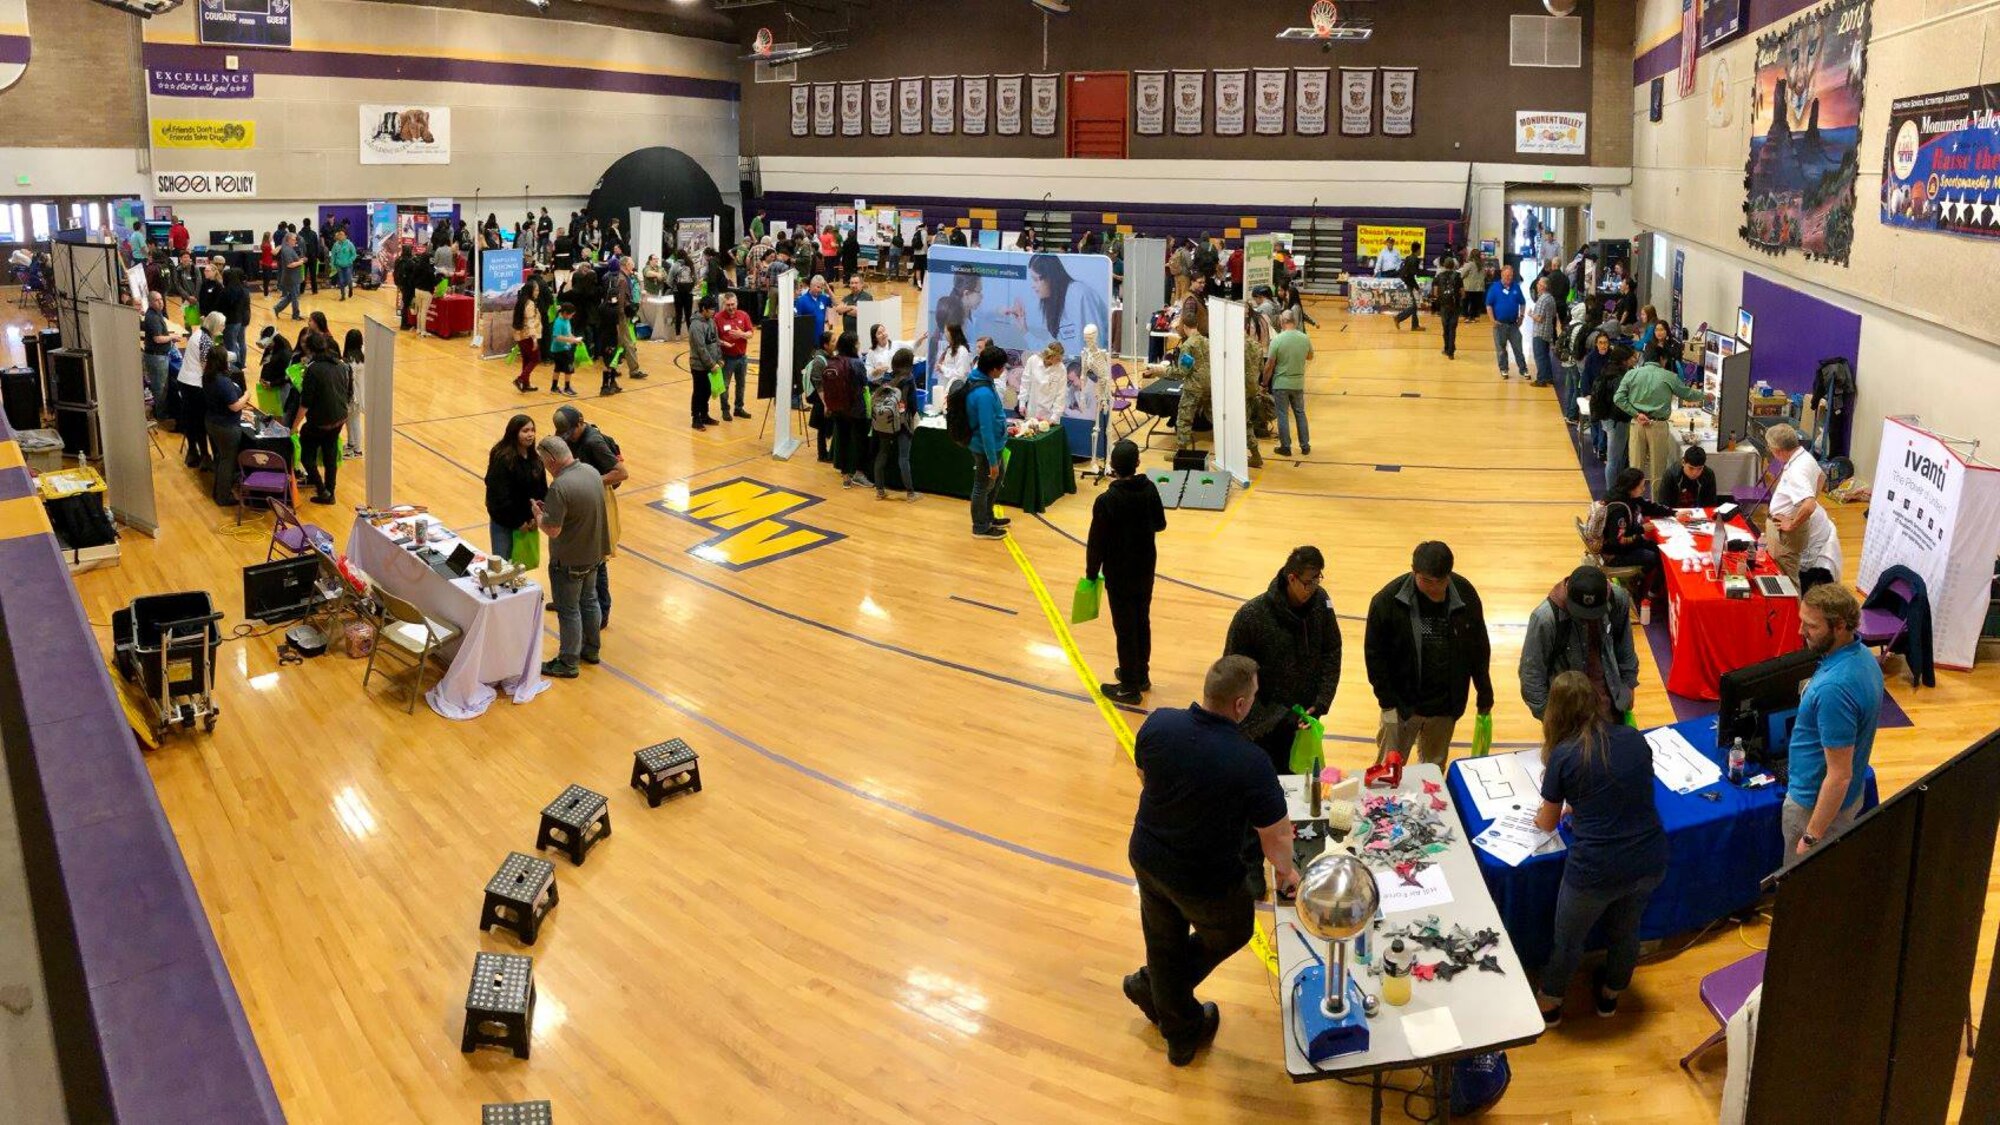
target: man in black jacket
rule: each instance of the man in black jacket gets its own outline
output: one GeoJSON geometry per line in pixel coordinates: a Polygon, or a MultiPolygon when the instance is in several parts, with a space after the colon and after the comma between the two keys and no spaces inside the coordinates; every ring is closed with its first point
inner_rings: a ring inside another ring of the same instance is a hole
{"type": "Polygon", "coordinates": [[[1426,541],[1413,551],[1411,573],[1392,580],[1372,598],[1367,615],[1364,650],[1369,680],[1382,712],[1378,732],[1378,763],[1393,749],[1407,758],[1413,743],[1423,763],[1445,766],[1455,725],[1466,709],[1469,686],[1475,688],[1478,714],[1490,714],[1495,699],[1490,673],[1490,646],[1480,598],[1471,584],[1453,573],[1453,553],[1444,542],[1426,541]]]}
{"type": "Polygon", "coordinates": [[[340,437],[349,409],[352,386],[352,370],[341,360],[330,337],[320,333],[307,334],[305,348],[307,359],[300,395],[302,421],[297,422],[301,451],[301,462],[307,483],[313,490],[310,502],[323,505],[334,504],[338,470],[341,460],[340,437]]]}
{"type": "Polygon", "coordinates": [[[1706,453],[1702,446],[1696,445],[1685,448],[1680,464],[1670,471],[1660,483],[1657,491],[1658,501],[1674,508],[1712,508],[1717,502],[1717,486],[1714,474],[1706,469],[1706,453]]]}
{"type": "Polygon", "coordinates": [[[392,277],[399,294],[399,329],[409,324],[416,285],[416,265],[421,256],[412,245],[405,245],[396,259],[392,269],[392,277]]]}
{"type": "Polygon", "coordinates": [[[1156,557],[1155,535],[1166,527],[1163,503],[1153,482],[1138,473],[1140,453],[1135,443],[1122,439],[1111,451],[1110,464],[1114,479],[1095,502],[1086,547],[1086,578],[1104,577],[1119,661],[1114,682],[1100,685],[1104,695],[1115,703],[1138,704],[1150,688],[1150,607],[1155,579],[1156,557]]]}
{"type": "Polygon", "coordinates": [[[1255,705],[1241,724],[1243,733],[1262,747],[1280,773],[1290,772],[1290,748],[1302,723],[1291,710],[1296,705],[1315,718],[1328,713],[1338,687],[1342,646],[1337,618],[1322,585],[1325,564],[1321,552],[1314,546],[1295,547],[1265,593],[1246,602],[1235,613],[1227,634],[1225,654],[1249,656],[1260,667],[1255,705]]]}
{"type": "Polygon", "coordinates": [[[317,295],[317,280],[325,255],[325,251],[320,237],[313,227],[309,217],[302,221],[298,234],[300,248],[305,258],[305,277],[312,293],[317,295]]]}
{"type": "Polygon", "coordinates": [[[1394,325],[1399,327],[1405,316],[1409,318],[1412,332],[1422,331],[1419,314],[1419,302],[1421,298],[1418,275],[1420,266],[1418,247],[1413,244],[1410,253],[1403,257],[1396,276],[1404,285],[1410,302],[1409,307],[1398,312],[1394,319],[1394,325]]]}

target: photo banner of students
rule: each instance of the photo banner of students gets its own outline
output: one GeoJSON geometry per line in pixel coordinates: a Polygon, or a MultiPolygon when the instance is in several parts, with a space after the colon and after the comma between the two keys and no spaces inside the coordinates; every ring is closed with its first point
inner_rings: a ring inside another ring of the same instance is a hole
{"type": "Polygon", "coordinates": [[[481,357],[488,359],[506,357],[515,347],[512,318],[515,305],[524,282],[524,253],[520,249],[483,250],[479,256],[479,311],[481,323],[481,357]]]}
{"type": "Polygon", "coordinates": [[[1886,225],[1990,239],[2000,238],[2000,83],[1895,99],[1891,106],[1881,198],[1881,221],[1886,225]]]}
{"type": "Polygon", "coordinates": [[[1087,418],[1094,412],[1094,393],[1083,385],[1079,367],[1085,326],[1095,325],[1100,341],[1109,341],[1112,273],[1111,260],[1103,255],[1037,254],[938,245],[929,250],[926,282],[918,312],[919,333],[928,333],[925,350],[934,385],[950,327],[957,326],[974,352],[981,337],[987,337],[1010,354],[1002,397],[1010,405],[1018,400],[1022,370],[1028,354],[1060,342],[1070,379],[1064,415],[1087,418]]]}
{"type": "Polygon", "coordinates": [[[1858,575],[1859,588],[1865,596],[1890,566],[1906,566],[1924,581],[1931,612],[1934,663],[1940,667],[1970,669],[1991,602],[1994,559],[2000,555],[2000,468],[1960,455],[1951,442],[1902,418],[1885,418],[1858,575]]]}

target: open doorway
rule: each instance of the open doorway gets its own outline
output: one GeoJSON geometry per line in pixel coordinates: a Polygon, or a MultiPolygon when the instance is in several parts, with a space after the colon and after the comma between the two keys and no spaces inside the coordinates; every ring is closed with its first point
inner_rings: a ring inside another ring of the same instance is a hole
{"type": "Polygon", "coordinates": [[[1589,190],[1570,186],[1509,184],[1505,196],[1506,227],[1505,258],[1527,282],[1547,269],[1562,269],[1588,240],[1589,190]]]}

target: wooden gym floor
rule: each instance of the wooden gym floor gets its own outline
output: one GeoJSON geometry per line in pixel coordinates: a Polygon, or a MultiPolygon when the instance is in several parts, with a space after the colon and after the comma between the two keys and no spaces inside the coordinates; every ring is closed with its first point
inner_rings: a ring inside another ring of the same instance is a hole
{"type": "MultiPolygon", "coordinates": [[[[1161,1042],[1117,989],[1142,952],[1124,848],[1138,784],[1002,544],[971,541],[965,504],[928,495],[912,505],[846,490],[810,454],[775,462],[758,417],[696,435],[687,428],[684,346],[649,342],[640,351],[652,378],[598,400],[595,373],[579,374],[580,408],[622,443],[631,468],[603,663],[522,708],[501,702],[477,722],[447,722],[379,684],[363,692],[360,663],[335,655],[280,669],[273,636],[226,644],[216,732],[171,738],[147,759],[288,1114],[295,1120],[467,1121],[482,1102],[550,1097],[561,1121],[1358,1120],[1367,1095],[1333,1082],[1294,1087],[1283,1074],[1273,977],[1245,951],[1203,989],[1224,1015],[1218,1041],[1189,1069],[1168,1067],[1161,1042]],[[541,996],[531,1062],[457,1049],[471,955],[517,944],[476,930],[483,883],[508,850],[531,850],[540,806],[571,781],[611,794],[615,832],[580,869],[558,862],[562,899],[533,951],[541,996]],[[691,552],[719,531],[648,507],[742,477],[797,495],[798,552],[738,571],[691,552]],[[705,792],[650,811],[624,787],[633,749],[678,735],[701,752],[705,792]]],[[[1337,765],[1368,762],[1376,714],[1359,651],[1366,601],[1424,538],[1445,538],[1484,597],[1493,634],[1497,740],[1527,744],[1540,732],[1519,699],[1514,671],[1527,614],[1579,557],[1572,523],[1588,496],[1551,394],[1497,377],[1484,324],[1466,325],[1457,362],[1442,358],[1435,320],[1416,336],[1321,301],[1310,400],[1314,455],[1265,466],[1225,513],[1170,513],[1155,603],[1154,707],[1189,703],[1240,599],[1260,592],[1292,545],[1319,544],[1347,644],[1343,681],[1331,719],[1337,765]]],[[[1728,923],[1671,941],[1643,966],[1618,1019],[1577,1019],[1512,1057],[1514,1081],[1493,1122],[1685,1122],[1711,1119],[1724,1076],[1720,1049],[1683,1074],[1674,1062],[1713,1028],[1694,991],[1700,977],[1764,944],[1766,925],[1728,923]]],[[[398,343],[395,446],[397,493],[485,542],[480,472],[509,415],[525,410],[545,432],[557,397],[515,392],[510,363],[477,361],[468,342],[404,337],[398,343]]],[[[122,564],[77,580],[93,622],[142,593],[204,588],[235,618],[242,565],[265,558],[268,519],[234,526],[167,440],[155,474],[164,528],[158,541],[127,535],[122,564]]],[[[1882,731],[1874,758],[1886,795],[1992,727],[2000,675],[1990,664],[1918,694],[1891,680],[1914,728],[1882,731]]],[[[1015,516],[1014,537],[1059,600],[1079,574],[1094,485],[1038,518],[1015,516]]],[[[367,313],[389,319],[387,291],[341,302],[327,291],[308,299],[342,333],[367,313]]],[[[347,464],[337,507],[303,509],[344,542],[367,462],[347,464]]],[[[1116,660],[1108,622],[1076,631],[1091,668],[1107,679],[1116,660]]],[[[1660,678],[1642,644],[1641,719],[1671,720],[1660,678]]],[[[1860,557],[1861,511],[1834,507],[1849,561],[1860,557]]]]}

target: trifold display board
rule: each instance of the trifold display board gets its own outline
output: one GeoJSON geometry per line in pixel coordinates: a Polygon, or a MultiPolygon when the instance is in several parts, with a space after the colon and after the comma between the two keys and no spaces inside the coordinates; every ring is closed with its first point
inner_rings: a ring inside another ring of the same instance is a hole
{"type": "Polygon", "coordinates": [[[1121,320],[1119,337],[1114,343],[1118,354],[1131,360],[1141,360],[1147,356],[1152,312],[1165,306],[1167,299],[1165,275],[1166,243],[1165,239],[1131,236],[1123,240],[1124,269],[1122,287],[1124,314],[1121,320]]]}
{"type": "Polygon", "coordinates": [[[1931,611],[1934,662],[1941,667],[1962,669],[1971,667],[1990,602],[1995,557],[2000,554],[2000,468],[1960,454],[1947,439],[1923,428],[1916,418],[1885,418],[1858,576],[1862,592],[1870,591],[1884,570],[1896,565],[1907,566],[1924,580],[1931,611]]]}

